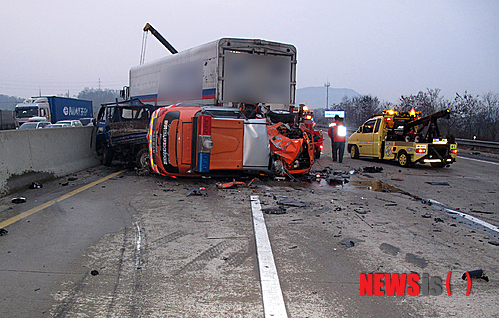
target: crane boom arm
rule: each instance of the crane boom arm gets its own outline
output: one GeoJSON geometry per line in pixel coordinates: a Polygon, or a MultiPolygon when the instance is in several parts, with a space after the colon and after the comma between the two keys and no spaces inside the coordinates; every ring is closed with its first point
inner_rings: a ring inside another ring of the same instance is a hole
{"type": "Polygon", "coordinates": [[[421,118],[411,121],[405,124],[405,128],[408,128],[416,126],[421,124],[425,126],[432,120],[435,119],[442,117],[446,117],[449,118],[450,111],[448,110],[442,110],[431,115],[421,118]]]}
{"type": "Polygon", "coordinates": [[[148,23],[147,22],[143,30],[144,31],[146,32],[149,31],[167,48],[172,54],[175,54],[179,52],[161,35],[153,26],[148,23]]]}

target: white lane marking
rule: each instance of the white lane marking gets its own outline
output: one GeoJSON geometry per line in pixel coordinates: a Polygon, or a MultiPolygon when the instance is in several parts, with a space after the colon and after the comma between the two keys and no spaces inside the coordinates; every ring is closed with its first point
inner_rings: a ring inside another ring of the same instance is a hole
{"type": "Polygon", "coordinates": [[[430,199],[428,200],[433,204],[441,206],[442,208],[448,212],[453,214],[457,214],[464,218],[481,225],[489,229],[498,233],[499,233],[499,227],[493,225],[489,223],[477,218],[462,212],[455,210],[453,210],[447,207],[443,204],[437,201],[430,199]]]}
{"type": "Polygon", "coordinates": [[[483,163],[487,163],[497,165],[499,165],[499,163],[487,161],[471,158],[458,156],[459,159],[465,159],[469,160],[476,161],[483,163]]]}
{"type": "Polygon", "coordinates": [[[270,242],[258,196],[251,196],[251,200],[253,220],[253,225],[254,229],[257,253],[259,267],[264,313],[264,317],[268,318],[287,317],[287,314],[276,268],[270,242]]]}

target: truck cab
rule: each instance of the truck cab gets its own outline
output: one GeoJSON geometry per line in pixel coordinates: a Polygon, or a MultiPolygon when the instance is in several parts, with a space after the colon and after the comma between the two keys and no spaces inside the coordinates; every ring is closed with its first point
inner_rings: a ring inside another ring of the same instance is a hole
{"type": "Polygon", "coordinates": [[[16,122],[16,126],[18,127],[27,122],[32,118],[42,117],[46,120],[50,121],[50,114],[49,105],[47,97],[34,97],[26,99],[23,103],[16,105],[15,110],[14,117],[16,122]]]}
{"type": "Polygon", "coordinates": [[[382,114],[374,115],[361,126],[349,137],[347,148],[352,158],[367,157],[388,160],[397,160],[401,166],[411,166],[415,163],[429,163],[435,167],[443,167],[456,161],[457,153],[457,145],[453,137],[444,138],[439,134],[437,119],[449,115],[449,110],[442,111],[420,119],[415,112],[401,114],[393,110],[384,110],[382,114]]]}
{"type": "Polygon", "coordinates": [[[144,168],[148,168],[147,135],[149,120],[155,108],[151,105],[144,104],[137,99],[134,100],[103,104],[99,111],[96,124],[98,129],[97,134],[97,153],[102,156],[102,163],[105,165],[110,165],[113,159],[129,162],[133,162],[139,167],[144,168]]]}

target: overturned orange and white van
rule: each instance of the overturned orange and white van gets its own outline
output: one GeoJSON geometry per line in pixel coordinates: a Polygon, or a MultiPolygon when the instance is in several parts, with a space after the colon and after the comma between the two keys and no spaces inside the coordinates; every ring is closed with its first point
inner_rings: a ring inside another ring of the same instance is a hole
{"type": "Polygon", "coordinates": [[[150,165],[153,171],[162,175],[179,176],[198,176],[216,173],[237,172],[250,172],[280,174],[279,175],[305,173],[309,171],[314,162],[313,148],[308,134],[305,129],[293,127],[288,124],[278,123],[269,126],[266,118],[247,119],[238,108],[234,108],[181,104],[176,104],[160,108],[153,112],[150,122],[148,136],[150,165]]]}

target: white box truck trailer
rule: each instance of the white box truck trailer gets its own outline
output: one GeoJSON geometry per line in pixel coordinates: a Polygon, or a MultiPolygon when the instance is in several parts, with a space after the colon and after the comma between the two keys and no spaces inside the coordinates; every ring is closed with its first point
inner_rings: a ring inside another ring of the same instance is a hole
{"type": "Polygon", "coordinates": [[[196,47],[141,65],[131,68],[129,76],[129,92],[130,98],[137,98],[146,103],[151,103],[158,107],[169,105],[180,102],[230,107],[237,106],[241,103],[258,103],[268,105],[273,109],[287,109],[295,104],[296,72],[296,49],[293,45],[254,39],[222,38],[215,41],[196,47]]]}

